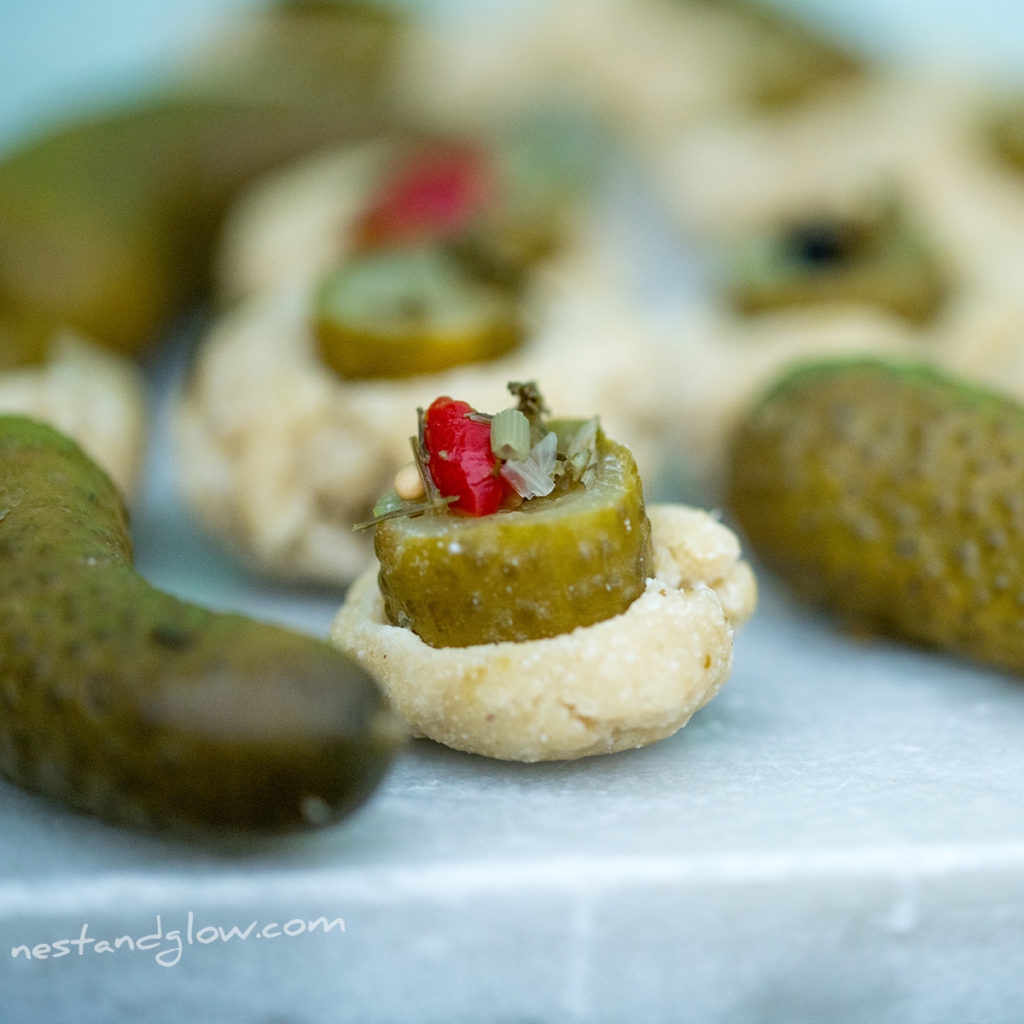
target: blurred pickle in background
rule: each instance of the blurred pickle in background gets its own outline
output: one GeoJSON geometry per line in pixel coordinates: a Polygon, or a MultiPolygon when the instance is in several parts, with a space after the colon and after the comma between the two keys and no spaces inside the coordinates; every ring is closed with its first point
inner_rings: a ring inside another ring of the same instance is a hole
{"type": "Polygon", "coordinates": [[[39,325],[71,329],[122,352],[140,355],[204,284],[212,243],[223,213],[238,189],[261,172],[322,144],[377,133],[391,123],[396,113],[388,88],[388,70],[407,25],[407,17],[381,4],[332,0],[285,0],[235,16],[191,58],[165,70],[152,86],[54,120],[8,147],[0,161],[0,313],[7,322],[31,325],[31,329],[10,331],[10,344],[25,347],[19,362],[39,356],[39,325]]]}

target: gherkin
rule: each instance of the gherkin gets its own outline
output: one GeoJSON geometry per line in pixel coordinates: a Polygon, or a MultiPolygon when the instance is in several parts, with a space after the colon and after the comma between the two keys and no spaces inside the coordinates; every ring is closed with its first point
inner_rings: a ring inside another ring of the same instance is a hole
{"type": "MultiPolygon", "coordinates": [[[[643,592],[652,562],[651,535],[638,470],[629,450],[598,431],[594,472],[548,496],[532,498],[516,509],[473,518],[446,511],[389,519],[376,525],[375,548],[380,565],[380,586],[387,616],[392,623],[410,628],[432,647],[457,647],[499,641],[520,641],[558,634],[620,614],[643,592]]],[[[575,421],[553,421],[547,425],[558,433],[560,450],[582,424],[575,421]]]]}
{"type": "Polygon", "coordinates": [[[315,148],[381,131],[395,122],[385,76],[403,33],[403,20],[361,3],[282,3],[263,12],[259,25],[237,25],[235,43],[206,61],[204,74],[173,76],[146,95],[72,117],[29,137],[0,157],[0,312],[72,329],[127,355],[142,356],[167,326],[207,286],[221,216],[243,187],[260,174],[315,148]]]}
{"type": "Polygon", "coordinates": [[[124,504],[111,482],[71,441],[48,426],[15,415],[0,417],[0,771],[14,782],[84,811],[132,825],[239,832],[292,830],[333,822],[363,802],[379,782],[401,737],[371,676],[325,642],[238,615],[212,612],[156,590],[135,572],[124,504]]]}
{"type": "Polygon", "coordinates": [[[871,359],[813,361],[788,372],[748,412],[733,437],[729,454],[727,500],[753,551],[805,598],[859,625],[1017,671],[1024,670],[1024,407],[1010,398],[970,384],[931,366],[871,359]]]}

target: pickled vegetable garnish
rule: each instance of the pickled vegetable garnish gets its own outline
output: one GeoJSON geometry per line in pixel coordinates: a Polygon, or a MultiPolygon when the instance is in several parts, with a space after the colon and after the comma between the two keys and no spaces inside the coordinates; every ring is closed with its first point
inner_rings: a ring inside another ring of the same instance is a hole
{"type": "Polygon", "coordinates": [[[491,449],[491,421],[474,418],[472,408],[468,403],[441,396],[426,411],[424,434],[430,476],[443,497],[455,496],[451,509],[477,516],[486,515],[497,511],[502,505],[512,488],[500,474],[501,462],[491,449]]]}
{"type": "Polygon", "coordinates": [[[357,221],[354,231],[357,246],[368,247],[414,242],[453,236],[465,231],[492,191],[491,175],[483,151],[469,144],[422,144],[408,154],[371,199],[357,221]]]}
{"type": "Polygon", "coordinates": [[[498,458],[506,460],[516,460],[528,458],[531,446],[531,433],[529,420],[521,410],[508,408],[495,415],[491,422],[491,449],[498,458]]]}
{"type": "Polygon", "coordinates": [[[566,237],[587,178],[568,139],[555,146],[551,131],[503,131],[489,140],[430,138],[412,139],[396,147],[390,164],[367,191],[356,215],[346,228],[347,241],[336,265],[324,273],[314,297],[311,324],[322,362],[344,379],[400,378],[439,372],[456,366],[499,359],[520,345],[526,336],[524,297],[536,265],[553,254],[566,237]]]}
{"type": "Polygon", "coordinates": [[[519,399],[519,405],[490,416],[476,412],[469,404],[445,396],[434,401],[424,417],[420,440],[427,474],[441,497],[448,499],[452,510],[478,516],[517,506],[521,501],[548,495],[554,490],[558,479],[565,476],[567,482],[579,481],[595,458],[597,420],[586,422],[569,440],[566,450],[559,452],[557,435],[542,422],[543,403],[535,384],[514,382],[508,386],[519,399]]]}
{"type": "Polygon", "coordinates": [[[557,436],[553,433],[549,433],[529,451],[525,457],[520,459],[508,459],[502,465],[500,471],[502,478],[511,485],[520,498],[527,499],[546,496],[553,491],[560,468],[557,449],[557,436]]]}

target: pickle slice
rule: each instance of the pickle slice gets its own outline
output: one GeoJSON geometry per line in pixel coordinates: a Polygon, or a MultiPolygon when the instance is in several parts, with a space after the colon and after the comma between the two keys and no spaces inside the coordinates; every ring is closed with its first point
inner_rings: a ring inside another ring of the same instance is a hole
{"type": "Polygon", "coordinates": [[[825,213],[781,224],[774,230],[753,238],[737,251],[729,286],[734,305],[743,313],[753,314],[781,308],[824,303],[863,303],[883,308],[913,323],[925,323],[933,317],[949,292],[944,269],[914,223],[898,203],[891,202],[878,209],[850,216],[825,213]]]}
{"type": "Polygon", "coordinates": [[[519,344],[524,334],[514,294],[474,278],[441,245],[378,250],[350,259],[326,276],[315,299],[314,330],[321,357],[340,377],[360,379],[405,377],[439,371],[459,365],[499,358],[519,344]]]}
{"type": "MultiPolygon", "coordinates": [[[[556,635],[621,614],[643,592],[652,562],[650,525],[645,512],[641,481],[632,453],[597,430],[595,465],[585,476],[587,484],[560,485],[550,496],[533,498],[517,509],[475,518],[444,511],[386,520],[376,526],[375,549],[380,565],[379,579],[386,615],[393,624],[408,627],[433,647],[458,647],[498,641],[519,641],[556,635]]],[[[557,431],[560,450],[565,451],[581,424],[575,421],[553,421],[548,427],[557,431]]]]}

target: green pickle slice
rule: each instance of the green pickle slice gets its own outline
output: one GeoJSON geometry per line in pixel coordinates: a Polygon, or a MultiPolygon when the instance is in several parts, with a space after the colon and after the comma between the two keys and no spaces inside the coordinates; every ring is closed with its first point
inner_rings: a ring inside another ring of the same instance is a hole
{"type": "Polygon", "coordinates": [[[898,202],[889,202],[874,210],[866,210],[852,216],[824,213],[782,224],[776,228],[753,237],[735,251],[727,287],[734,305],[741,313],[756,314],[785,308],[827,303],[861,303],[879,307],[915,324],[927,323],[936,314],[950,290],[946,270],[906,210],[898,202]]]}
{"type": "MultiPolygon", "coordinates": [[[[501,641],[522,641],[561,634],[621,614],[643,591],[652,566],[651,530],[644,505],[641,480],[633,456],[626,447],[607,438],[599,428],[596,440],[596,462],[583,483],[560,484],[551,495],[527,500],[519,508],[474,518],[446,511],[385,520],[376,525],[375,549],[380,565],[379,580],[387,618],[393,624],[410,628],[432,647],[459,647],[501,641]]],[[[560,453],[565,451],[582,422],[565,420],[547,424],[558,436],[560,453]]]]}
{"type": "Polygon", "coordinates": [[[322,360],[344,379],[397,378],[437,372],[459,365],[499,358],[519,344],[524,335],[515,294],[469,275],[456,257],[439,245],[378,250],[348,260],[325,276],[316,297],[313,328],[322,360]]]}

